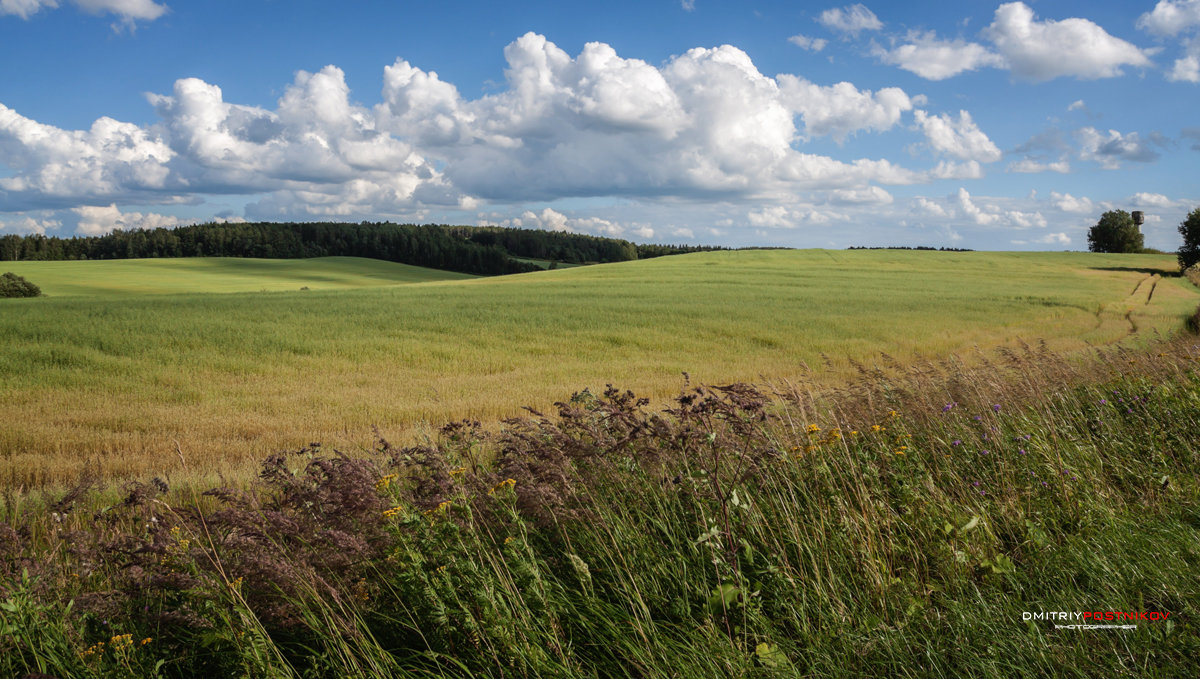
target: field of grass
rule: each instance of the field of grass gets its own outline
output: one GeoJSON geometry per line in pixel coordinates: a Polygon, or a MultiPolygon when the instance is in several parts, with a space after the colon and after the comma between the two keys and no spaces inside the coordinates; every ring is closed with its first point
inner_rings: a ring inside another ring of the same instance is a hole
{"type": "MultiPolygon", "coordinates": [[[[988,355],[996,347],[1045,340],[1050,348],[1069,352],[1175,332],[1200,301],[1200,293],[1181,278],[1162,278],[1157,272],[1175,271],[1174,257],[1043,253],[958,253],[895,251],[744,251],[693,254],[503,277],[323,291],[299,277],[278,283],[289,291],[256,292],[271,287],[269,275],[252,276],[239,293],[68,297],[68,273],[109,262],[22,263],[12,269],[47,290],[48,298],[0,301],[0,466],[0,485],[14,487],[71,481],[87,460],[103,478],[163,473],[178,478],[244,469],[264,454],[317,441],[347,447],[370,445],[374,424],[390,439],[464,417],[492,421],[519,413],[525,404],[539,409],[575,390],[612,383],[657,400],[679,391],[686,370],[697,383],[812,381],[832,384],[856,375],[855,360],[866,365],[988,355]]],[[[216,286],[197,274],[194,289],[211,290],[216,286]]],[[[126,264],[170,267],[171,260],[145,261],[126,264]]]]}
{"type": "Polygon", "coordinates": [[[0,676],[319,679],[396,677],[861,678],[1196,677],[1200,654],[1200,346],[1195,335],[1182,335],[1135,350],[1107,350],[1083,363],[1034,347],[971,368],[956,362],[863,381],[859,391],[832,399],[785,391],[772,401],[749,385],[689,391],[665,413],[621,391],[575,397],[552,415],[511,423],[496,436],[462,425],[419,448],[384,447],[349,457],[314,448],[264,460],[258,483],[239,488],[168,488],[158,479],[100,493],[81,487],[35,497],[10,492],[0,496],[0,676]],[[1055,613],[1109,617],[1047,619],[1055,613]]]}
{"type": "Polygon", "coordinates": [[[0,268],[27,277],[35,277],[45,296],[120,297],[151,294],[255,292],[266,291],[295,291],[305,287],[314,290],[325,290],[382,286],[406,283],[470,279],[474,276],[371,259],[350,257],[327,257],[302,260],[276,260],[214,257],[196,258],[29,262],[2,262],[0,268]]]}

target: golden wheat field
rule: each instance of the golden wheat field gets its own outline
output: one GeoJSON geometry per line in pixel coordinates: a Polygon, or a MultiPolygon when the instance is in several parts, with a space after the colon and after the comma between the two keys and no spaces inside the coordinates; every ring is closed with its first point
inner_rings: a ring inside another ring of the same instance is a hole
{"type": "Polygon", "coordinates": [[[855,362],[870,366],[887,359],[903,363],[986,354],[997,347],[1044,341],[1055,350],[1076,351],[1175,332],[1200,301],[1200,291],[1176,275],[1173,256],[1038,253],[807,250],[710,252],[492,278],[469,278],[369,260],[275,264],[258,260],[142,260],[138,262],[16,262],[9,268],[43,286],[46,298],[0,301],[0,482],[10,487],[56,484],[73,480],[86,464],[107,479],[152,474],[188,476],[240,473],[265,454],[314,442],[351,449],[372,445],[374,426],[391,439],[415,438],[457,418],[497,421],[609,383],[661,400],[680,391],[687,371],[693,382],[790,381],[830,384],[853,376],[855,362]],[[122,265],[105,273],[97,264],[122,265]]]}

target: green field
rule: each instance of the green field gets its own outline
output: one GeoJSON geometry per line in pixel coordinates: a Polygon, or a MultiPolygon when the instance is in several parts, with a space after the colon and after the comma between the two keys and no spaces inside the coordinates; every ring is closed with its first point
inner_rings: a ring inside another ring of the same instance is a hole
{"type": "Polygon", "coordinates": [[[269,452],[314,441],[350,447],[370,443],[374,424],[391,438],[467,416],[491,422],[609,382],[657,399],[677,393],[687,371],[695,382],[813,380],[827,384],[855,375],[853,360],[872,365],[884,354],[901,363],[990,352],[994,347],[1045,340],[1052,348],[1069,351],[1174,332],[1200,301],[1200,293],[1183,279],[1158,276],[1176,268],[1173,256],[1028,253],[957,253],[898,251],[742,251],[704,253],[484,279],[398,283],[427,276],[462,277],[361,260],[269,262],[250,260],[142,260],[134,262],[23,262],[4,265],[43,287],[47,298],[0,301],[0,481],[10,487],[72,480],[87,459],[107,478],[148,473],[208,473],[242,467],[269,452]],[[135,294],[129,279],[99,271],[104,265],[142,271],[139,290],[188,294],[135,294]]]}
{"type": "Polygon", "coordinates": [[[46,296],[120,297],[134,295],[186,293],[220,293],[298,290],[302,288],[317,290],[372,287],[407,283],[468,279],[474,276],[371,259],[351,257],[327,257],[302,260],[276,260],[214,257],[199,258],[26,262],[4,262],[0,268],[35,280],[46,296]]]}

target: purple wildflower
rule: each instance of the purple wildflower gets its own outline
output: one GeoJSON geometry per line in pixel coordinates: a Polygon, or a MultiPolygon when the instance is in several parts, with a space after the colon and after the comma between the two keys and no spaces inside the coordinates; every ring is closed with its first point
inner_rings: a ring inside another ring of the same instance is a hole
{"type": "Polygon", "coordinates": [[[956,439],[951,443],[952,447],[956,447],[961,445],[962,444],[961,440],[956,439]]]}
{"type": "Polygon", "coordinates": [[[943,413],[948,412],[956,406],[958,404],[955,402],[950,402],[945,405],[942,410],[943,413]]]}
{"type": "Polygon", "coordinates": [[[980,484],[981,483],[977,480],[973,482],[973,486],[978,487],[980,484]]]}
{"type": "Polygon", "coordinates": [[[1106,405],[1107,403],[1107,399],[1100,399],[1099,403],[1102,405],[1106,405]]]}
{"type": "Polygon", "coordinates": [[[1020,455],[1026,455],[1027,453],[1027,451],[1023,449],[1019,448],[1018,452],[1019,452],[1020,455]]]}
{"type": "Polygon", "coordinates": [[[992,408],[994,412],[999,413],[1001,409],[1001,405],[999,404],[993,404],[992,408]]]}
{"type": "Polygon", "coordinates": [[[986,455],[990,454],[989,453],[989,451],[985,449],[981,451],[981,454],[986,455]]]}

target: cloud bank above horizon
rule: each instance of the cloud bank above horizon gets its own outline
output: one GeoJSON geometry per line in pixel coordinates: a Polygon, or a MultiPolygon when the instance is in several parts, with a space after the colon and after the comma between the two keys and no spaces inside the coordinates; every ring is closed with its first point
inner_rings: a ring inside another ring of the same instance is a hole
{"type": "MultiPolygon", "coordinates": [[[[1018,88],[1056,80],[1075,83],[1151,79],[1196,97],[1186,61],[1194,56],[1200,0],[1164,0],[1136,17],[1137,31],[1159,42],[1177,41],[1184,52],[1174,63],[1154,64],[1163,47],[1138,47],[1084,18],[1041,19],[1023,2],[1000,4],[978,42],[928,31],[888,35],[890,25],[861,3],[816,13],[806,31],[826,29],[828,38],[788,37],[780,42],[817,54],[836,42],[853,57],[920,77],[869,89],[813,71],[766,74],[745,49],[731,44],[687,48],[655,65],[594,39],[573,55],[539,32],[527,32],[503,47],[503,82],[476,96],[402,56],[383,66],[377,101],[362,104],[339,65],[296,71],[270,104],[229,101],[222,83],[191,76],[177,78],[170,91],[144,94],[154,118],[136,123],[98,115],[87,129],[68,129],[32,119],[0,99],[0,231],[95,234],[116,228],[150,228],[210,219],[455,221],[572,230],[633,239],[830,246],[907,243],[980,247],[1087,247],[1081,236],[1095,210],[1150,204],[1169,219],[1197,197],[1145,191],[1084,197],[1075,176],[1150,168],[1193,152],[1188,130],[1123,130],[1105,125],[1082,98],[1021,129],[990,133],[977,107],[930,91],[989,68],[1008,73],[1018,88]],[[1012,187],[1033,174],[1054,188],[1013,194],[1012,187]]],[[[170,9],[147,0],[72,0],[81,9],[152,23],[170,9]]],[[[31,21],[54,1],[0,0],[2,12],[31,21]]]]}

